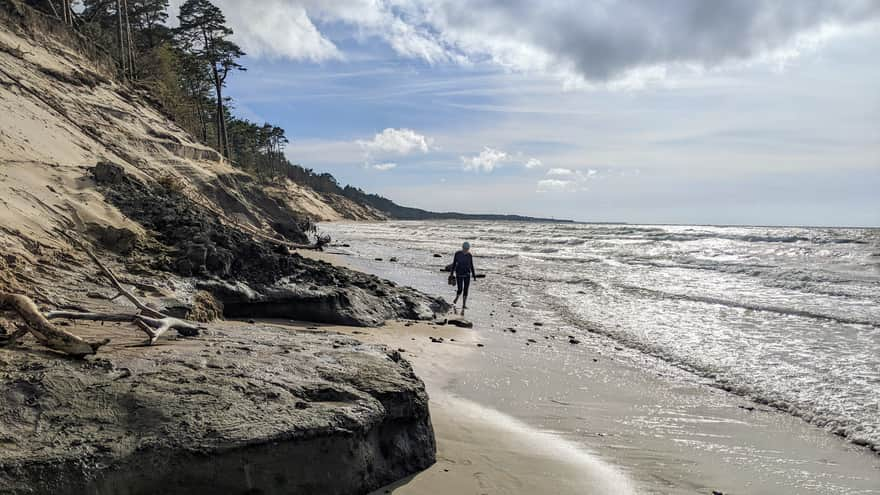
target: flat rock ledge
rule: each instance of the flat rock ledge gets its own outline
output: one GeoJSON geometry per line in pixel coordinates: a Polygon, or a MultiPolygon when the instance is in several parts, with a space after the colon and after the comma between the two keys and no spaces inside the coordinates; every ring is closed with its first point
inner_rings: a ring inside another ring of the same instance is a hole
{"type": "Polygon", "coordinates": [[[114,341],[97,356],[80,362],[32,346],[0,351],[0,494],[90,494],[111,495],[224,493],[229,494],[362,494],[426,468],[435,462],[435,443],[424,385],[399,353],[333,333],[223,322],[193,339],[170,339],[152,347],[143,347],[139,337],[123,327],[77,325],[76,332],[87,338],[110,337],[114,341]]]}

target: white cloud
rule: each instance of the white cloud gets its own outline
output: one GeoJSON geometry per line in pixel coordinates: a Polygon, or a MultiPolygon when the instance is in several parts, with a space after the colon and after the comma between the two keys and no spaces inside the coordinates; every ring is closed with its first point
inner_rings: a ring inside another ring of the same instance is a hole
{"type": "Polygon", "coordinates": [[[421,151],[423,154],[429,152],[433,141],[425,136],[418,133],[413,130],[404,128],[399,129],[391,128],[386,128],[380,133],[376,134],[372,140],[368,141],[358,140],[357,142],[363,149],[369,153],[375,152],[405,155],[415,151],[421,151]]]}
{"type": "Polygon", "coordinates": [[[482,171],[490,173],[510,157],[506,152],[488,147],[485,147],[483,151],[476,156],[470,157],[461,157],[465,171],[482,171]]]}
{"type": "Polygon", "coordinates": [[[375,164],[370,167],[373,169],[379,171],[389,171],[397,167],[396,163],[387,162],[385,163],[375,164]]]}
{"type": "Polygon", "coordinates": [[[537,186],[537,192],[550,192],[569,191],[574,184],[575,181],[554,179],[543,179],[538,181],[537,186]]]}
{"type": "Polygon", "coordinates": [[[538,181],[537,186],[537,192],[566,192],[583,191],[587,190],[587,183],[592,180],[600,178],[599,171],[594,169],[587,169],[586,171],[563,168],[551,168],[546,173],[546,177],[559,177],[557,178],[546,178],[538,181]]]}
{"type": "Polygon", "coordinates": [[[529,169],[538,168],[543,166],[543,165],[542,161],[536,158],[531,158],[525,163],[525,167],[529,169]]]}
{"type": "MultiPolygon", "coordinates": [[[[234,39],[248,55],[259,58],[283,58],[316,62],[343,58],[342,54],[335,44],[324,35],[312,21],[303,3],[289,0],[266,0],[252,1],[230,0],[212,0],[216,5],[222,9],[230,26],[234,32],[234,39]]],[[[183,0],[172,0],[169,11],[175,17],[179,11],[179,7],[183,0]]],[[[172,24],[177,25],[177,20],[172,18],[172,24]]]]}

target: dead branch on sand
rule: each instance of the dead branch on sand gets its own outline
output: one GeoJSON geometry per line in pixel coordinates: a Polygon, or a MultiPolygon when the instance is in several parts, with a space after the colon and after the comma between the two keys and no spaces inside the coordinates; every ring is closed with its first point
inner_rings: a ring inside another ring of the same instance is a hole
{"type": "Polygon", "coordinates": [[[25,334],[24,329],[25,328],[43,345],[52,349],[77,357],[95,354],[98,348],[109,343],[107,339],[100,342],[90,343],[77,336],[56,327],[42,314],[32,300],[28,296],[6,293],[0,293],[0,308],[10,308],[19,314],[26,326],[11,335],[8,340],[12,343],[25,334]]]}
{"type": "Polygon", "coordinates": [[[138,313],[107,313],[60,311],[51,311],[45,314],[41,313],[32,299],[24,295],[0,292],[0,309],[10,309],[16,312],[24,323],[13,333],[5,336],[0,344],[8,347],[29,332],[43,345],[57,351],[76,357],[82,357],[95,354],[100,347],[109,343],[109,339],[94,343],[90,343],[75,335],[53,325],[50,320],[58,319],[119,322],[131,322],[148,335],[150,345],[154,344],[160,336],[170,329],[174,329],[184,336],[196,336],[202,327],[190,322],[169,316],[146,305],[122,285],[112,270],[103,263],[95,254],[76,239],[65,232],[59,232],[88,255],[98,266],[103,274],[118,292],[112,299],[124,297],[136,306],[138,313]]]}

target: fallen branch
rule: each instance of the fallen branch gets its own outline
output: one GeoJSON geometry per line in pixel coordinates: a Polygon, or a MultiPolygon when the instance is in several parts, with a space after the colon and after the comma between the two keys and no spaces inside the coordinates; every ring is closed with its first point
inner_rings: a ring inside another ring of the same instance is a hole
{"type": "Polygon", "coordinates": [[[190,322],[168,316],[148,306],[123,286],[113,271],[102,262],[95,254],[79,241],[61,230],[60,233],[85,252],[98,266],[104,275],[111,283],[118,292],[111,300],[121,297],[125,297],[140,310],[140,314],[77,313],[69,312],[53,312],[52,317],[79,320],[104,321],[128,321],[132,322],[148,335],[150,345],[154,344],[160,336],[170,329],[175,329],[180,334],[186,336],[196,336],[202,328],[204,328],[190,322]]]}
{"type": "MultiPolygon", "coordinates": [[[[98,348],[109,343],[109,339],[94,343],[90,343],[77,336],[56,327],[42,314],[32,300],[28,297],[20,294],[0,293],[0,308],[8,308],[16,311],[25,323],[29,332],[43,345],[57,351],[77,357],[82,357],[95,354],[98,348]]],[[[20,330],[12,335],[12,342],[22,336],[24,332],[20,330]]]]}
{"type": "Polygon", "coordinates": [[[58,311],[53,311],[46,314],[48,320],[60,319],[111,322],[130,322],[136,325],[150,337],[150,344],[154,344],[160,335],[173,328],[185,336],[194,336],[198,334],[202,327],[183,320],[163,315],[160,319],[132,313],[101,313],[58,311]]]}

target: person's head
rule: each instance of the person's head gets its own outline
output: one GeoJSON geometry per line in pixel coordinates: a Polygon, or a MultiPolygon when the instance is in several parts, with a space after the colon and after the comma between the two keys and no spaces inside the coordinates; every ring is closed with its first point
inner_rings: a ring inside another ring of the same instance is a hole
{"type": "Polygon", "coordinates": [[[467,252],[469,251],[470,247],[470,243],[468,242],[464,242],[462,246],[462,251],[467,252]]]}

